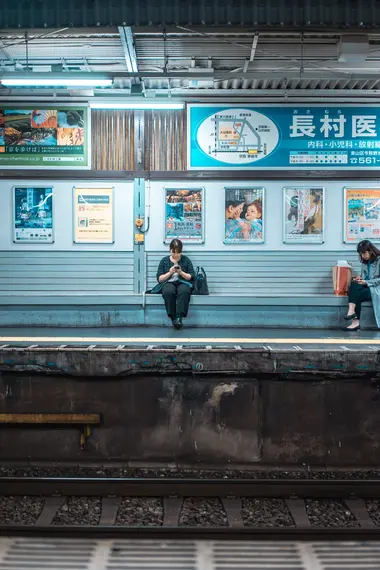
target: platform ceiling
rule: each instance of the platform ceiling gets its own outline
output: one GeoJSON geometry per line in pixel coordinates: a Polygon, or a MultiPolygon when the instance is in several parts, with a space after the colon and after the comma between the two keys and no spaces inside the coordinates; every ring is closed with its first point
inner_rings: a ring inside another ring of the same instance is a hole
{"type": "MultiPolygon", "coordinates": [[[[356,97],[366,95],[376,98],[380,85],[380,0],[303,1],[273,0],[164,1],[126,2],[118,0],[3,0],[0,15],[0,75],[15,72],[79,72],[86,74],[101,73],[114,78],[113,88],[90,90],[80,95],[113,97],[132,93],[144,97],[180,97],[186,100],[201,98],[265,96],[315,96],[356,97]]],[[[27,95],[33,90],[7,89],[1,87],[0,96],[27,95]]],[[[39,89],[38,93],[49,94],[46,89],[39,89]]]]}

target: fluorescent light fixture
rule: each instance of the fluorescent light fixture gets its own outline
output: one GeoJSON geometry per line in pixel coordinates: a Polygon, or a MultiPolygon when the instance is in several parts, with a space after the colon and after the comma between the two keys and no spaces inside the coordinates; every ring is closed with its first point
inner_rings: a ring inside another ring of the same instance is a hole
{"type": "Polygon", "coordinates": [[[90,102],[91,109],[104,109],[102,110],[111,109],[116,110],[121,109],[144,110],[180,110],[184,108],[184,103],[146,102],[90,102]]]}
{"type": "Polygon", "coordinates": [[[90,74],[86,77],[82,75],[63,73],[55,76],[50,73],[37,73],[35,74],[31,73],[27,75],[14,74],[0,77],[0,80],[3,86],[8,87],[35,87],[39,86],[44,87],[108,87],[112,86],[113,81],[111,78],[101,77],[97,77],[90,74]]]}

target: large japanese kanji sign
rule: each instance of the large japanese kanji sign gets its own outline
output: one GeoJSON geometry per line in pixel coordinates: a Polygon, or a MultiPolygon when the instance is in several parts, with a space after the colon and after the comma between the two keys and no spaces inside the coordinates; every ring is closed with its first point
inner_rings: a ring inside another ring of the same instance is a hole
{"type": "Polygon", "coordinates": [[[380,169],[380,107],[368,106],[355,107],[342,105],[312,106],[301,105],[293,106],[272,107],[261,105],[246,105],[224,106],[195,104],[188,106],[188,169],[313,169],[380,169]]]}

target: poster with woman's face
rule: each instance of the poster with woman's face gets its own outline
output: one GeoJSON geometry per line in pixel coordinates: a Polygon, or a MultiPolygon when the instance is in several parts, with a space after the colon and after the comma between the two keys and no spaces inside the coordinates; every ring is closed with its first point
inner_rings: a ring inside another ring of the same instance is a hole
{"type": "Polygon", "coordinates": [[[292,187],[285,187],[283,190],[284,197],[283,220],[283,225],[284,243],[307,243],[322,244],[324,241],[324,188],[292,187]]]}
{"type": "Polygon", "coordinates": [[[237,188],[225,187],[225,230],[224,243],[229,244],[244,244],[257,243],[262,244],[264,241],[264,187],[237,188]]]}

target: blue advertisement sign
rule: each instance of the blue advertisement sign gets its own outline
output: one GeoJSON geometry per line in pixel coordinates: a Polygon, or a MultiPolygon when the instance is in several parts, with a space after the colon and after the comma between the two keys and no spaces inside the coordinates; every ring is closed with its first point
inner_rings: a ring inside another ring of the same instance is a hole
{"type": "Polygon", "coordinates": [[[314,106],[301,105],[293,106],[237,105],[226,106],[202,104],[189,104],[188,109],[188,169],[229,169],[335,169],[380,169],[380,107],[372,106],[355,107],[342,105],[314,106]]]}

